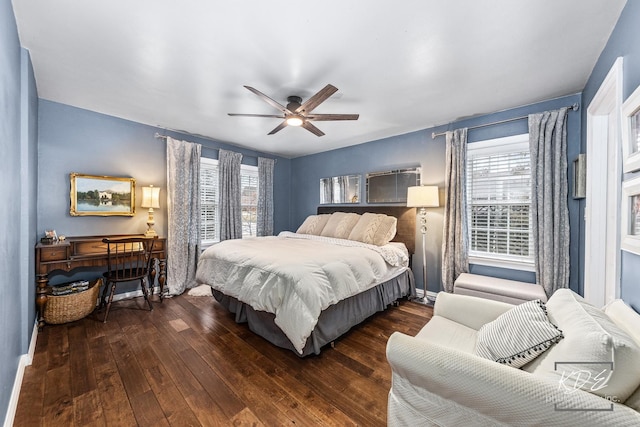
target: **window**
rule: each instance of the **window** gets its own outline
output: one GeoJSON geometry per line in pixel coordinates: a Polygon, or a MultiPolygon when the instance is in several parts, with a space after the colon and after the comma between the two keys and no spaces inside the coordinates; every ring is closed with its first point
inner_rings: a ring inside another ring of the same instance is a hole
{"type": "Polygon", "coordinates": [[[528,134],[473,143],[467,147],[467,200],[469,243],[470,263],[533,271],[534,263],[532,248],[531,217],[531,172],[528,134]]]}
{"type": "MultiPolygon", "coordinates": [[[[218,205],[219,201],[218,194],[218,177],[217,160],[206,158],[201,158],[200,181],[201,211],[201,245],[205,248],[220,240],[219,227],[220,222],[218,205]]],[[[241,197],[243,237],[256,236],[257,226],[258,184],[258,168],[254,166],[241,165],[241,197]]]]}

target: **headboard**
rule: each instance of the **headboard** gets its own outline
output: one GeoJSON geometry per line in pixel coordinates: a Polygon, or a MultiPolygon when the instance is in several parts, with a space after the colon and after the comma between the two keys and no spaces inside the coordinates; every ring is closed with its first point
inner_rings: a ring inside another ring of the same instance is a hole
{"type": "Polygon", "coordinates": [[[367,212],[377,214],[386,214],[397,218],[397,231],[393,241],[401,242],[405,244],[410,254],[415,254],[416,218],[416,209],[402,206],[377,206],[318,206],[317,211],[318,214],[329,214],[335,212],[342,212],[363,214],[367,212]]]}

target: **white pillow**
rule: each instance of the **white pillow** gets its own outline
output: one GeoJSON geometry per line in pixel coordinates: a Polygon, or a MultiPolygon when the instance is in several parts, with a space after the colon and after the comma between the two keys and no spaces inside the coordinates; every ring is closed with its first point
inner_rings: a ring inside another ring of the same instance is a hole
{"type": "Polygon", "coordinates": [[[355,213],[335,212],[331,214],[331,215],[327,223],[320,234],[323,236],[344,239],[348,239],[350,233],[353,228],[360,218],[360,215],[355,213]]]}
{"type": "Polygon", "coordinates": [[[549,319],[562,330],[565,338],[523,369],[535,375],[554,381],[568,393],[576,388],[618,401],[623,402],[640,386],[640,347],[601,310],[589,304],[581,297],[569,289],[559,289],[551,296],[546,305],[549,319]]]}
{"type": "Polygon", "coordinates": [[[383,246],[387,244],[392,240],[396,233],[397,221],[395,217],[382,214],[364,213],[360,218],[349,234],[348,239],[379,246],[383,246]]]}
{"type": "Polygon", "coordinates": [[[303,234],[320,235],[322,231],[329,219],[331,215],[329,214],[322,214],[318,215],[309,215],[295,233],[303,234]]]}
{"type": "Polygon", "coordinates": [[[548,319],[543,301],[533,300],[521,304],[510,309],[492,321],[482,326],[477,333],[476,340],[475,354],[482,357],[517,368],[526,364],[548,349],[563,338],[562,332],[553,324],[548,319]]]}

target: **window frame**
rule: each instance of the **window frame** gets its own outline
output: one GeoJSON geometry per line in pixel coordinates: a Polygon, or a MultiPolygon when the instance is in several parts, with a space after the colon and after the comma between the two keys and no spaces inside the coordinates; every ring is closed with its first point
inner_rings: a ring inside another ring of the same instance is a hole
{"type": "MultiPolygon", "coordinates": [[[[467,187],[467,210],[466,214],[467,226],[467,233],[470,247],[468,255],[469,263],[478,265],[526,271],[535,271],[535,261],[532,249],[533,241],[533,235],[531,227],[531,223],[529,223],[529,257],[523,257],[505,254],[499,254],[476,251],[471,249],[472,230],[471,225],[471,197],[469,184],[471,171],[469,168],[469,161],[475,155],[507,154],[513,152],[520,152],[525,150],[529,151],[529,133],[474,142],[467,145],[467,178],[465,184],[467,187]]],[[[528,219],[531,221],[531,211],[528,219]]],[[[531,198],[528,203],[531,204],[531,198]]]]}

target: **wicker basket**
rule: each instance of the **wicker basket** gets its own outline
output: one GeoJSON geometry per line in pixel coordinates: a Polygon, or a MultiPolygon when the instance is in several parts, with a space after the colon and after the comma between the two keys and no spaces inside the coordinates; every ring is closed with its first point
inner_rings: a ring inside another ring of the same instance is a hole
{"type": "Polygon", "coordinates": [[[91,282],[87,290],[71,294],[58,296],[48,295],[43,316],[46,323],[53,324],[60,324],[75,321],[84,318],[95,309],[100,288],[102,285],[102,279],[100,278],[91,282]]]}

